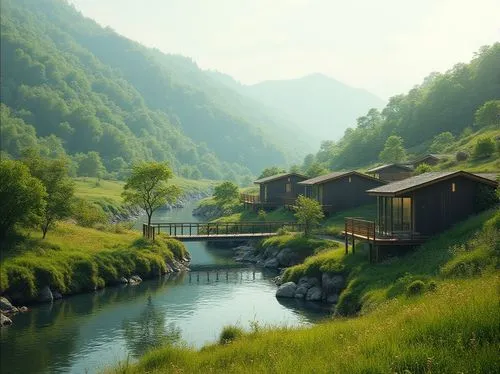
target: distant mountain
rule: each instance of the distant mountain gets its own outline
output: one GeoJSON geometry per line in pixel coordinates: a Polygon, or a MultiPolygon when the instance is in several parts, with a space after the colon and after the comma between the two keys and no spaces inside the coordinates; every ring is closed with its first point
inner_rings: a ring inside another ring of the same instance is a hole
{"type": "Polygon", "coordinates": [[[375,95],[363,89],[354,88],[322,74],[314,74],[291,80],[280,80],[266,81],[246,87],[247,94],[263,103],[280,111],[285,114],[318,142],[322,140],[336,140],[343,136],[345,129],[354,126],[357,118],[366,114],[370,108],[382,108],[387,103],[375,95]]]}
{"type": "Polygon", "coordinates": [[[78,153],[99,152],[108,171],[114,172],[138,160],[149,159],[169,161],[178,173],[188,177],[205,177],[215,179],[243,179],[259,172],[268,165],[284,165],[301,160],[306,153],[314,150],[314,144],[307,140],[307,133],[290,127],[289,121],[247,95],[232,89],[201,69],[190,59],[181,56],[165,54],[157,50],[144,47],[85,17],[65,1],[55,0],[1,0],[1,74],[2,150],[17,158],[23,148],[37,144],[54,144],[76,159],[78,153]]]}

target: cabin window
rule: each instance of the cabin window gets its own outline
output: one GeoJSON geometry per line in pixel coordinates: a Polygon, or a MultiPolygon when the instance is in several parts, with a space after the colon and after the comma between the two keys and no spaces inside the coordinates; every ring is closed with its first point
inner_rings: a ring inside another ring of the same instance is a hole
{"type": "Polygon", "coordinates": [[[451,191],[454,192],[456,191],[456,187],[455,183],[452,183],[451,186],[451,191]]]}
{"type": "Polygon", "coordinates": [[[350,175],[348,179],[349,183],[351,183],[351,177],[350,175]]]}
{"type": "Polygon", "coordinates": [[[288,193],[292,192],[291,183],[286,183],[285,186],[285,192],[288,193]]]}

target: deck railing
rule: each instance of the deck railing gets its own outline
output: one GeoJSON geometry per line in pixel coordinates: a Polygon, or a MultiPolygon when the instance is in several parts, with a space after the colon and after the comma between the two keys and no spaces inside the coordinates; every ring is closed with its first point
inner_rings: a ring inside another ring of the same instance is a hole
{"type": "Polygon", "coordinates": [[[367,220],[357,217],[345,217],[345,234],[354,235],[358,235],[366,237],[366,239],[370,240],[375,240],[376,236],[376,225],[374,221],[367,220]]]}
{"type": "Polygon", "coordinates": [[[260,196],[258,195],[241,193],[240,196],[240,201],[244,203],[255,204],[261,203],[260,202],[260,196]]]}
{"type": "Polygon", "coordinates": [[[153,239],[160,233],[164,233],[170,236],[175,237],[215,236],[231,235],[260,234],[267,234],[274,233],[283,228],[293,232],[304,230],[304,225],[294,222],[224,222],[202,223],[161,223],[157,222],[150,225],[143,224],[143,236],[153,239]]]}

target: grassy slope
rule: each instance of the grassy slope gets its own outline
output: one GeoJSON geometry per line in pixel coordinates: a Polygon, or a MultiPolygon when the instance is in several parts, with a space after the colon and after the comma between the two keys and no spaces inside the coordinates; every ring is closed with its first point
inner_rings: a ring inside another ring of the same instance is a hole
{"type": "Polygon", "coordinates": [[[165,271],[170,261],[184,257],[187,252],[183,244],[173,239],[160,239],[153,243],[142,239],[139,233],[125,230],[119,232],[104,232],[67,223],[60,222],[56,228],[48,233],[47,238],[42,240],[38,231],[26,232],[26,237],[10,245],[11,251],[0,251],[0,293],[6,292],[11,295],[20,292],[26,299],[35,296],[39,289],[47,285],[64,293],[73,293],[102,287],[115,281],[120,277],[136,274],[146,278],[165,271]]]}
{"type": "Polygon", "coordinates": [[[287,270],[285,277],[293,278],[309,272],[325,271],[334,272],[349,272],[348,298],[359,301],[364,306],[362,316],[352,319],[339,318],[307,329],[258,329],[227,345],[213,345],[198,351],[189,348],[165,347],[146,354],[137,365],[121,367],[111,370],[116,373],[211,372],[230,372],[241,373],[270,372],[285,373],[324,372],[359,373],[407,372],[418,373],[495,372],[500,364],[497,348],[500,343],[498,308],[500,224],[499,210],[486,212],[458,225],[411,254],[382,264],[372,265],[367,262],[367,254],[361,251],[354,255],[345,256],[342,250],[326,250],[306,260],[305,264],[287,270]],[[408,296],[406,288],[416,278],[427,284],[423,295],[408,296]]]}

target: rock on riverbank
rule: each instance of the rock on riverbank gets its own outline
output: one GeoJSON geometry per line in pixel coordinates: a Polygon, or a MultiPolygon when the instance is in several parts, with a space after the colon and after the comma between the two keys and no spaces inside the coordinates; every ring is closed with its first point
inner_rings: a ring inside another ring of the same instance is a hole
{"type": "Polygon", "coordinates": [[[343,275],[335,274],[322,273],[321,278],[311,277],[301,277],[297,283],[293,282],[287,282],[280,285],[276,293],[276,297],[286,297],[290,298],[303,299],[307,301],[321,301],[332,304],[336,304],[342,291],[345,287],[346,281],[343,275]]]}

